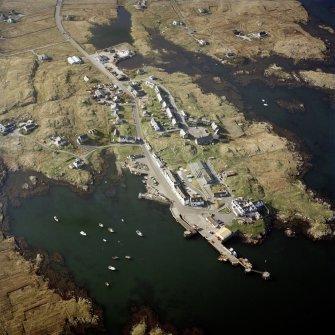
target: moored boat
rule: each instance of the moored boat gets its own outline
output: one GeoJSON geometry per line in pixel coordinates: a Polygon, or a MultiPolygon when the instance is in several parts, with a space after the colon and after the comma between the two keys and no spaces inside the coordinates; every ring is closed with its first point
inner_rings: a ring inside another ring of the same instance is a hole
{"type": "Polygon", "coordinates": [[[139,230],[136,230],[136,234],[142,237],[143,237],[143,233],[139,230]]]}

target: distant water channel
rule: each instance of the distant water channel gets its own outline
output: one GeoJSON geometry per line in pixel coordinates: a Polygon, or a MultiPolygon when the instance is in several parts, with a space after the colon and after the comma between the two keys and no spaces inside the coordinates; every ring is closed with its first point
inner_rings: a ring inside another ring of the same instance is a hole
{"type": "Polygon", "coordinates": [[[95,46],[98,50],[110,47],[125,42],[132,43],[133,41],[132,37],[130,33],[131,23],[131,16],[129,12],[124,9],[124,7],[118,7],[118,16],[116,20],[112,20],[110,24],[100,25],[95,25],[91,31],[92,37],[89,42],[95,46]]]}
{"type": "MultiPolygon", "coordinates": [[[[335,119],[335,100],[331,95],[316,89],[304,87],[300,88],[284,85],[273,87],[260,79],[265,68],[274,63],[278,64],[291,71],[299,69],[299,65],[302,69],[310,69],[322,68],[322,64],[314,62],[305,62],[295,66],[292,61],[276,56],[256,64],[248,63],[241,65],[236,68],[223,65],[205,54],[189,52],[168,41],[161,35],[151,30],[151,42],[154,49],[165,50],[158,58],[150,59],[134,58],[119,64],[125,68],[131,68],[148,65],[155,65],[169,73],[183,72],[191,76],[197,76],[196,81],[204,92],[216,94],[220,96],[224,95],[231,101],[236,104],[239,108],[249,119],[267,121],[274,125],[280,133],[297,139],[305,152],[312,156],[312,167],[304,177],[305,182],[309,187],[327,197],[331,200],[335,200],[335,143],[333,139],[335,119]],[[290,102],[297,100],[305,106],[304,112],[291,112],[275,103],[279,100],[284,100],[290,102]],[[257,75],[250,79],[246,76],[242,80],[232,74],[237,70],[245,70],[252,71],[256,69],[257,75]],[[218,84],[214,77],[219,77],[223,83],[218,84]],[[269,106],[263,106],[262,98],[266,100],[269,106]]],[[[335,59],[324,67],[326,72],[335,72],[335,59]]]]}
{"type": "MultiPolygon", "coordinates": [[[[139,177],[127,175],[125,188],[118,184],[115,195],[111,196],[112,181],[107,177],[92,195],[81,195],[74,193],[65,186],[51,186],[49,194],[24,200],[20,207],[10,207],[11,232],[18,236],[23,236],[32,247],[60,253],[64,256],[67,267],[73,274],[78,285],[86,287],[91,297],[104,307],[107,333],[119,335],[123,326],[129,318],[131,306],[147,304],[153,308],[163,322],[170,322],[181,328],[195,326],[203,327],[205,334],[214,335],[223,334],[229,330],[241,332],[255,329],[259,331],[310,329],[333,319],[333,302],[335,298],[335,244],[331,242],[314,243],[304,238],[288,239],[281,232],[273,231],[267,241],[260,247],[245,246],[233,240],[229,243],[242,255],[249,258],[259,268],[269,270],[273,276],[271,281],[265,282],[255,275],[245,275],[242,270],[217,262],[215,250],[202,239],[186,240],[182,237],[183,229],[174,222],[167,207],[137,199],[137,194],[144,189],[139,177]],[[107,270],[107,265],[114,265],[119,271],[113,272],[107,270]],[[141,238],[136,235],[135,229],[140,229],[146,237],[141,238]],[[89,235],[85,238],[78,233],[83,229],[89,235]],[[131,255],[134,259],[130,261],[123,259],[124,255],[131,255]],[[115,234],[109,233],[105,227],[113,227],[115,234]],[[56,214],[60,220],[58,224],[51,218],[56,214]],[[111,260],[114,255],[122,257],[117,261],[111,260]],[[111,283],[110,289],[104,285],[105,280],[111,283]],[[97,227],[99,222],[105,224],[104,228],[97,227]]],[[[259,80],[242,85],[233,77],[230,70],[207,57],[186,52],[158,36],[153,36],[153,46],[170,50],[158,65],[169,72],[181,71],[191,75],[200,74],[199,84],[205,92],[212,92],[232,98],[250,117],[267,120],[279,127],[295,134],[313,155],[314,169],[305,177],[308,185],[323,192],[334,200],[335,170],[335,144],[332,139],[334,116],[326,94],[316,90],[304,88],[269,87],[259,80]],[[290,113],[274,104],[274,100],[298,98],[305,104],[306,110],[300,114],[290,113]],[[229,84],[218,85],[211,79],[218,75],[229,84]],[[270,103],[267,109],[260,103],[263,97],[270,103]]],[[[94,31],[95,47],[103,48],[125,40],[114,40],[114,28],[104,26],[94,31]]],[[[130,15],[120,8],[118,20],[121,27],[130,27],[130,15]]],[[[127,66],[135,65],[129,61],[127,66]]]]}
{"type": "Polygon", "coordinates": [[[217,261],[217,252],[204,239],[185,240],[182,235],[183,230],[172,218],[167,207],[137,199],[137,193],[143,191],[143,185],[138,177],[127,175],[126,188],[119,185],[113,198],[109,196],[112,185],[108,177],[91,196],[76,194],[64,186],[52,186],[47,196],[39,196],[23,201],[20,207],[10,209],[11,232],[17,236],[23,236],[31,246],[53,253],[57,251],[64,255],[67,267],[73,274],[78,285],[86,288],[93,299],[103,306],[108,334],[121,334],[122,327],[129,318],[131,306],[147,304],[155,310],[163,321],[170,322],[180,327],[202,326],[206,334],[218,335],[223,322],[225,330],[265,327],[276,324],[276,328],[290,325],[303,326],[307,318],[314,326],[321,319],[332,317],[333,310],[326,306],[332,306],[335,293],[333,287],[335,279],[335,245],[329,242],[315,243],[303,238],[289,239],[279,232],[273,232],[265,244],[258,247],[243,246],[232,240],[231,245],[241,254],[248,257],[260,268],[269,270],[274,278],[266,283],[257,275],[245,275],[242,270],[217,261]],[[108,264],[115,266],[118,271],[112,272],[107,269],[108,264]],[[141,239],[135,232],[139,228],[145,236],[141,239]],[[52,215],[57,215],[61,222],[55,223],[52,215]],[[85,238],[79,234],[82,229],[88,234],[85,238]],[[106,227],[112,227],[116,233],[109,233],[106,227]],[[125,255],[133,256],[133,260],[124,260],[125,255]],[[114,255],[120,256],[121,260],[111,260],[114,255]],[[111,285],[108,289],[104,281],[109,281],[111,285]],[[104,224],[104,229],[98,226],[99,221],[104,224]]]}

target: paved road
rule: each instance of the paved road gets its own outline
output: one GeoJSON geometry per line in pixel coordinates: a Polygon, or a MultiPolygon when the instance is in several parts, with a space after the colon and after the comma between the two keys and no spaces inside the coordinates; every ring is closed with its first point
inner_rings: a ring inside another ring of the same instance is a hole
{"type": "MultiPolygon", "coordinates": [[[[55,19],[57,28],[79,53],[89,61],[101,72],[115,84],[117,85],[132,98],[134,102],[133,108],[133,113],[137,136],[138,137],[143,138],[143,134],[140,123],[139,114],[139,99],[135,98],[125,86],[125,82],[121,82],[100,63],[94,57],[90,55],[67,33],[62,24],[61,7],[62,9],[63,0],[58,0],[56,5],[55,14],[55,19]]],[[[163,170],[157,165],[148,149],[142,144],[143,151],[147,160],[150,169],[160,185],[163,194],[167,196],[172,201],[174,208],[175,206],[182,215],[191,214],[198,214],[202,212],[209,212],[208,209],[201,209],[184,206],[181,204],[171,187],[168,183],[163,173],[163,170]]],[[[171,101],[174,103],[173,97],[167,89],[163,87],[168,93],[172,97],[171,101]]]]}

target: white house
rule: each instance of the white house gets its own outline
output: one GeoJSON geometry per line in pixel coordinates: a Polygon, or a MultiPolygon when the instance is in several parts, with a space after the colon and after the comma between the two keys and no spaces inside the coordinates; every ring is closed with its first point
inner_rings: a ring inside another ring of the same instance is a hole
{"type": "Polygon", "coordinates": [[[156,121],[155,121],[153,117],[150,122],[152,126],[155,131],[160,131],[160,127],[156,121]]]}
{"type": "Polygon", "coordinates": [[[174,189],[176,195],[178,199],[184,206],[189,205],[189,196],[188,194],[181,186],[177,185],[174,189]]]}
{"type": "Polygon", "coordinates": [[[236,216],[244,216],[255,217],[259,216],[259,214],[257,210],[257,208],[253,203],[253,202],[245,200],[242,198],[236,198],[231,201],[231,206],[232,210],[236,216]]]}
{"type": "Polygon", "coordinates": [[[169,119],[172,119],[174,115],[173,114],[173,113],[169,107],[166,108],[166,113],[169,119]]]}
{"type": "Polygon", "coordinates": [[[83,62],[81,58],[77,56],[72,56],[67,58],[68,63],[72,65],[75,64],[82,64],[83,62]]]}
{"type": "Polygon", "coordinates": [[[85,165],[84,161],[82,159],[78,158],[70,165],[70,168],[79,169],[85,165]]]}
{"type": "Polygon", "coordinates": [[[169,170],[170,169],[165,169],[164,172],[164,174],[167,180],[171,187],[173,187],[173,188],[180,184],[179,180],[177,178],[174,173],[169,170]]]}
{"type": "Polygon", "coordinates": [[[68,142],[64,137],[58,136],[53,140],[53,143],[59,147],[62,147],[68,144],[68,142]]]}
{"type": "Polygon", "coordinates": [[[153,89],[155,88],[156,84],[152,82],[147,80],[145,83],[146,85],[147,86],[153,89]]]}
{"type": "Polygon", "coordinates": [[[157,98],[160,103],[163,99],[160,93],[157,93],[157,98]]]}

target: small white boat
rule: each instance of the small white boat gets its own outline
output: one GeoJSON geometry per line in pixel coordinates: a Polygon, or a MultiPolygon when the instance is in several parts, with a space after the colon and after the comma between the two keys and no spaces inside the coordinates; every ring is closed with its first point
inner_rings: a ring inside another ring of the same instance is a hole
{"type": "Polygon", "coordinates": [[[99,227],[103,228],[105,226],[101,223],[97,224],[99,225],[99,227]]]}
{"type": "Polygon", "coordinates": [[[114,233],[114,230],[112,228],[108,228],[108,230],[110,233],[114,233]]]}
{"type": "Polygon", "coordinates": [[[120,258],[117,256],[113,256],[112,259],[114,260],[118,260],[120,258]]]}
{"type": "Polygon", "coordinates": [[[105,282],[105,284],[108,288],[110,286],[109,282],[105,282]]]}
{"type": "Polygon", "coordinates": [[[121,221],[124,222],[124,219],[122,217],[121,221]]]}
{"type": "Polygon", "coordinates": [[[265,99],[262,99],[262,102],[265,102],[265,99]]]}
{"type": "Polygon", "coordinates": [[[57,216],[55,216],[53,217],[56,222],[59,222],[59,220],[57,216]]]}
{"type": "Polygon", "coordinates": [[[126,255],[125,258],[125,259],[130,260],[132,259],[131,256],[126,255]]]}
{"type": "Polygon", "coordinates": [[[262,104],[265,106],[268,106],[268,104],[266,103],[262,104]]]}
{"type": "Polygon", "coordinates": [[[104,237],[102,240],[103,242],[107,242],[107,241],[104,237]]]}
{"type": "Polygon", "coordinates": [[[82,231],[80,231],[80,234],[84,236],[87,236],[86,232],[82,231]]]}
{"type": "Polygon", "coordinates": [[[109,270],[114,271],[116,270],[116,268],[110,265],[108,267],[109,270]]]}
{"type": "Polygon", "coordinates": [[[136,234],[142,237],[143,237],[143,233],[139,230],[136,230],[136,234]]]}

